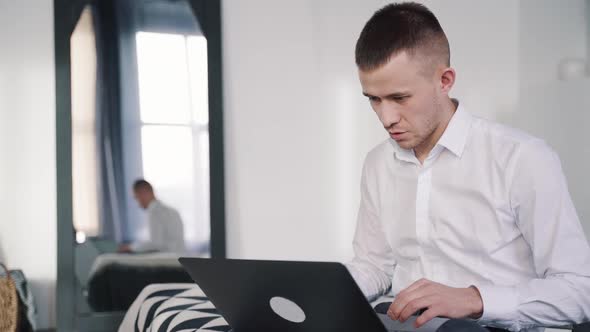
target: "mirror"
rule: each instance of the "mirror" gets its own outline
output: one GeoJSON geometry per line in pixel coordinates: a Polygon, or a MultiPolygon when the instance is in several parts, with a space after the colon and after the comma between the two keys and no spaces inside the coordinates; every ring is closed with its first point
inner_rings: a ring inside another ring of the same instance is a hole
{"type": "Polygon", "coordinates": [[[77,242],[82,243],[89,237],[101,236],[121,243],[153,241],[157,234],[150,234],[145,214],[133,197],[133,182],[145,178],[153,187],[156,199],[179,213],[183,222],[185,251],[209,255],[209,154],[207,62],[207,42],[187,2],[151,1],[146,2],[128,2],[128,9],[119,1],[111,9],[100,3],[84,8],[71,37],[72,127],[73,220],[77,242]],[[137,19],[121,21],[116,29],[107,26],[118,12],[127,11],[125,16],[137,19]]]}
{"type": "MultiPolygon", "coordinates": [[[[56,53],[60,64],[60,50],[69,61],[68,90],[62,95],[69,98],[69,138],[62,140],[69,146],[71,174],[70,199],[58,189],[64,211],[71,212],[70,226],[59,226],[60,271],[68,278],[60,278],[62,299],[69,296],[75,307],[72,324],[83,331],[111,330],[116,327],[126,310],[145,286],[155,283],[192,282],[177,261],[179,256],[224,257],[225,249],[223,226],[223,184],[222,159],[220,91],[210,92],[211,87],[220,86],[220,57],[210,58],[210,54],[219,54],[219,29],[211,28],[212,19],[208,19],[210,35],[208,39],[195,13],[208,13],[219,9],[219,2],[172,0],[135,0],[65,1],[61,6],[56,3],[56,35],[59,15],[68,16],[70,12],[77,13],[61,48],[56,40],[56,53]],[[213,49],[209,49],[209,39],[213,41],[213,49]]],[[[60,104],[58,79],[58,127],[60,104]]],[[[61,225],[68,218],[60,218],[61,225]]]]}

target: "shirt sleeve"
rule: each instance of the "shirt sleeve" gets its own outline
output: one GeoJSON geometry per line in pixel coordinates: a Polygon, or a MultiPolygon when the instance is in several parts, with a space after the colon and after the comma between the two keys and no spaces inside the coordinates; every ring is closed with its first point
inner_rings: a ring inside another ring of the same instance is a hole
{"type": "Polygon", "coordinates": [[[361,199],[357,222],[357,226],[353,242],[354,256],[353,260],[345,265],[368,300],[371,301],[383,294],[391,287],[391,282],[395,265],[395,260],[390,246],[386,238],[380,221],[376,204],[376,199],[377,183],[374,176],[369,175],[370,172],[367,160],[363,168],[363,173],[361,181],[361,199]]]}
{"type": "Polygon", "coordinates": [[[542,141],[534,141],[526,144],[522,149],[515,165],[510,188],[510,198],[513,210],[517,218],[517,224],[525,240],[529,244],[534,262],[536,277],[523,283],[512,286],[477,285],[483,300],[484,308],[481,323],[505,328],[514,331],[537,326],[561,326],[579,323],[590,320],[590,249],[568,191],[566,181],[558,156],[542,141]]]}

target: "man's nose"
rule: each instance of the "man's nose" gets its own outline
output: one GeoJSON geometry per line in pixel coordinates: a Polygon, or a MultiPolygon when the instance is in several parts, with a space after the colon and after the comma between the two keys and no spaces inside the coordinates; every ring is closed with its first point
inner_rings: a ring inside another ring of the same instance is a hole
{"type": "Polygon", "coordinates": [[[381,121],[385,128],[389,128],[394,125],[400,122],[401,116],[398,108],[392,103],[383,103],[380,108],[378,113],[381,121]]]}

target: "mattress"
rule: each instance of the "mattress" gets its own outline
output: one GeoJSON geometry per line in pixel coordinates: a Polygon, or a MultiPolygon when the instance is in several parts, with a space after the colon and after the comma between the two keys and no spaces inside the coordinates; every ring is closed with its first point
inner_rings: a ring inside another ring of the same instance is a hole
{"type": "Polygon", "coordinates": [[[120,311],[126,311],[145,287],[151,284],[172,283],[186,283],[191,282],[191,278],[177,261],[177,256],[169,254],[144,254],[140,255],[118,254],[104,254],[97,257],[91,269],[86,287],[86,297],[89,305],[95,312],[120,311]]]}

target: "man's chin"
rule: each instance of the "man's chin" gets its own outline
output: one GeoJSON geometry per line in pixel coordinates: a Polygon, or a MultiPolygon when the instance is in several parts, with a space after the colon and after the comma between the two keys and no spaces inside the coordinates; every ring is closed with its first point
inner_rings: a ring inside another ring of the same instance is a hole
{"type": "Polygon", "coordinates": [[[400,141],[396,141],[396,142],[401,148],[406,150],[410,150],[414,149],[415,145],[411,141],[405,140],[398,140],[400,141]]]}

